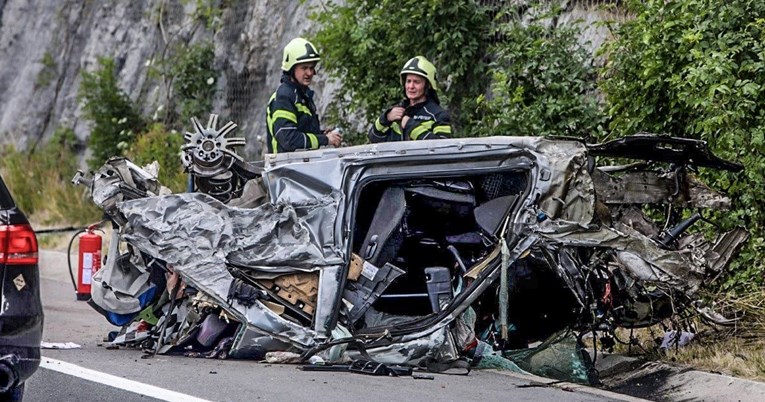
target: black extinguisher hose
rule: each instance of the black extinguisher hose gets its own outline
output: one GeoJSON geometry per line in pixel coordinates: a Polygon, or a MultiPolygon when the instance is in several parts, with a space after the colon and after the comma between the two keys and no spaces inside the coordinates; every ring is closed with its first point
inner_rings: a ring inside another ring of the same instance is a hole
{"type": "Polygon", "coordinates": [[[82,233],[87,232],[87,228],[78,231],[73,235],[69,242],[67,253],[67,258],[70,276],[75,292],[77,291],[77,284],[75,279],[71,262],[71,252],[72,246],[74,242],[78,237],[78,235],[82,233]]]}

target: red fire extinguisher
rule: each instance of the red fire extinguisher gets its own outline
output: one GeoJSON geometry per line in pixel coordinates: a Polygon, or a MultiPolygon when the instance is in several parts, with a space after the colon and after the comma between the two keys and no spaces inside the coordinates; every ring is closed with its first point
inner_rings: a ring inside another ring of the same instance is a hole
{"type": "Polygon", "coordinates": [[[79,238],[79,252],[78,275],[77,286],[76,290],[77,300],[89,300],[91,293],[92,276],[101,268],[101,258],[102,238],[93,231],[97,225],[92,225],[88,227],[87,232],[82,234],[79,238]]]}

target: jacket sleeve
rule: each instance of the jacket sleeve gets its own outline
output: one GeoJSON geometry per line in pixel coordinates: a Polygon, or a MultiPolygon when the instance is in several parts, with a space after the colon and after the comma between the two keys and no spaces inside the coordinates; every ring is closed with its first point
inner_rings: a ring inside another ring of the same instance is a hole
{"type": "Polygon", "coordinates": [[[298,115],[295,103],[285,91],[277,91],[276,95],[268,107],[268,123],[273,134],[273,140],[278,144],[272,144],[274,150],[290,152],[300,149],[315,149],[328,144],[328,140],[325,134],[302,132],[298,129],[297,124],[298,115]]]}
{"type": "Polygon", "coordinates": [[[404,131],[406,136],[412,140],[437,139],[451,138],[452,132],[450,117],[447,111],[441,109],[435,116],[435,120],[425,121],[421,123],[411,122],[407,126],[404,131]]]}
{"type": "Polygon", "coordinates": [[[398,123],[387,121],[387,114],[393,108],[389,108],[383,112],[381,116],[376,119],[368,131],[368,137],[371,143],[398,141],[402,140],[402,131],[400,126],[398,123]]]}

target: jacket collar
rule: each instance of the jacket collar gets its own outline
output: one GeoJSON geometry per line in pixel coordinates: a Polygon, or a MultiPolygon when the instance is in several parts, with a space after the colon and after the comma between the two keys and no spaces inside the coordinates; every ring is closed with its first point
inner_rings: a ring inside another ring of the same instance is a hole
{"type": "Polygon", "coordinates": [[[314,91],[307,86],[301,85],[292,81],[289,73],[284,72],[281,78],[281,83],[286,85],[296,90],[299,95],[309,100],[313,100],[314,91]]]}
{"type": "Polygon", "coordinates": [[[422,102],[413,105],[410,100],[406,98],[402,100],[403,101],[399,104],[405,108],[409,109],[410,108],[414,109],[418,109],[423,107],[431,103],[432,99],[428,97],[426,97],[426,99],[422,102]]]}

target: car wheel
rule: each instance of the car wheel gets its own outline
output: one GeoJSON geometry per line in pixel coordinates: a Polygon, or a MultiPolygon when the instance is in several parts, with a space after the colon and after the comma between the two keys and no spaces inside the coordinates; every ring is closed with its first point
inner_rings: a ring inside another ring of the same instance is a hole
{"type": "Polygon", "coordinates": [[[22,402],[23,398],[25,383],[23,383],[6,392],[6,393],[0,394],[0,402],[22,402]]]}

